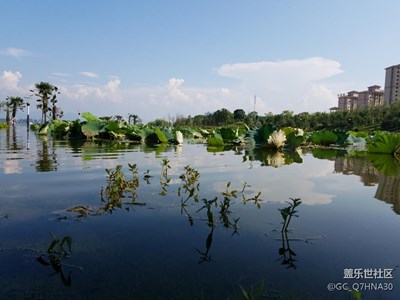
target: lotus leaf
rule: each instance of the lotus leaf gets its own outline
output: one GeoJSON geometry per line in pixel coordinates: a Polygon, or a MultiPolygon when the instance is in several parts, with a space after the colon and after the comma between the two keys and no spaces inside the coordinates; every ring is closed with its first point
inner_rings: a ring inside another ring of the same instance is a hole
{"type": "Polygon", "coordinates": [[[274,125],[270,124],[266,125],[262,125],[260,128],[256,129],[256,133],[254,137],[257,144],[263,144],[268,142],[268,139],[271,134],[276,130],[276,127],[274,125]]]}
{"type": "Polygon", "coordinates": [[[231,141],[235,140],[238,136],[237,131],[232,128],[219,128],[218,131],[219,132],[221,136],[224,141],[231,141]]]}
{"type": "Polygon", "coordinates": [[[327,146],[333,144],[338,140],[338,136],[333,132],[329,130],[322,130],[320,131],[314,132],[312,135],[312,141],[316,144],[321,145],[325,145],[327,146]]]}
{"type": "Polygon", "coordinates": [[[209,137],[207,140],[208,145],[214,147],[219,147],[224,146],[224,142],[222,138],[219,135],[215,134],[214,135],[214,136],[209,137]]]}
{"type": "Polygon", "coordinates": [[[368,152],[373,153],[392,154],[396,154],[400,153],[400,135],[397,133],[377,133],[370,144],[368,146],[368,152]]]}
{"type": "Polygon", "coordinates": [[[82,125],[81,129],[83,134],[88,138],[92,138],[96,136],[101,132],[104,132],[105,130],[105,124],[100,119],[98,120],[93,120],[86,122],[88,123],[82,124],[82,125]]]}
{"type": "Polygon", "coordinates": [[[100,121],[100,119],[89,112],[84,112],[80,115],[89,122],[90,121],[100,121]]]}
{"type": "Polygon", "coordinates": [[[380,172],[388,176],[395,176],[400,175],[400,160],[398,156],[396,155],[385,154],[381,154],[369,153],[367,157],[376,169],[380,172]]]}

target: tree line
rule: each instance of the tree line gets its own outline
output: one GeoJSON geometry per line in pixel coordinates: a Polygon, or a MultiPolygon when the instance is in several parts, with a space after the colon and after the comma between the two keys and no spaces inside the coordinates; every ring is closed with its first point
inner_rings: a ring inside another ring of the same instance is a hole
{"type": "Polygon", "coordinates": [[[309,113],[305,112],[294,114],[292,111],[286,110],[279,114],[268,113],[261,116],[254,111],[247,114],[243,109],[237,109],[232,112],[224,108],[211,113],[207,113],[203,115],[198,115],[185,117],[181,116],[177,116],[173,124],[175,126],[224,126],[242,123],[250,127],[256,127],[265,124],[273,124],[278,127],[295,127],[310,131],[326,129],[338,129],[358,131],[359,130],[370,130],[377,129],[395,131],[400,130],[400,102],[390,105],[353,110],[352,111],[342,110],[328,113],[324,112],[309,113]]]}
{"type": "MultiPolygon", "coordinates": [[[[268,113],[263,115],[259,115],[255,111],[247,113],[242,109],[237,109],[232,112],[225,108],[222,108],[214,112],[210,112],[193,116],[175,115],[177,116],[168,120],[162,119],[158,119],[148,124],[159,126],[176,126],[174,127],[187,126],[203,127],[212,126],[224,126],[245,124],[249,127],[257,127],[263,124],[273,124],[278,127],[295,127],[310,131],[326,129],[361,130],[378,129],[394,131],[400,130],[400,102],[390,105],[383,106],[359,109],[350,111],[346,110],[342,110],[329,113],[325,112],[310,113],[306,112],[295,114],[292,111],[286,110],[279,114],[268,113]]],[[[30,92],[33,94],[29,98],[36,97],[36,106],[41,112],[41,122],[42,124],[50,120],[56,120],[63,117],[63,112],[58,105],[58,101],[57,97],[60,93],[57,87],[47,82],[38,82],[30,92]]],[[[19,97],[11,96],[0,102],[0,108],[6,112],[6,121],[7,125],[13,124],[16,119],[17,111],[25,108],[30,103],[19,97]]],[[[128,114],[128,122],[135,124],[141,123],[139,116],[135,114],[128,114]]],[[[113,117],[102,117],[105,119],[114,119],[119,121],[123,120],[123,116],[115,116],[113,117]]]]}

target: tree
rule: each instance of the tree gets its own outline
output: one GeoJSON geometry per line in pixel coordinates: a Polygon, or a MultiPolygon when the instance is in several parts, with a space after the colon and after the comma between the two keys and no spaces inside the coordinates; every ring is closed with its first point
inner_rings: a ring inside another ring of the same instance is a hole
{"type": "Polygon", "coordinates": [[[140,119],[138,115],[134,114],[129,114],[128,117],[128,123],[131,124],[131,119],[133,120],[133,124],[135,125],[140,122],[140,119]]]}
{"type": "Polygon", "coordinates": [[[24,107],[24,100],[20,97],[8,97],[6,98],[9,104],[9,107],[11,107],[11,113],[12,111],[11,117],[12,115],[12,120],[13,122],[16,118],[17,110],[20,109],[22,110],[24,107]]]}
{"type": "Polygon", "coordinates": [[[2,108],[6,113],[6,124],[9,125],[10,123],[10,106],[9,101],[5,100],[1,102],[0,103],[0,108],[2,108]]]}
{"type": "Polygon", "coordinates": [[[213,117],[215,124],[213,125],[226,125],[230,123],[232,123],[233,118],[233,114],[228,110],[224,108],[220,109],[213,113],[213,117]]]}
{"type": "Polygon", "coordinates": [[[45,123],[47,120],[47,114],[50,112],[54,121],[61,114],[57,114],[58,109],[56,105],[57,101],[57,95],[59,94],[57,86],[54,86],[47,82],[41,82],[35,84],[35,89],[30,90],[37,98],[38,96],[37,103],[38,101],[37,108],[42,110],[42,123],[45,123]]]}
{"type": "Polygon", "coordinates": [[[233,117],[235,121],[244,121],[245,117],[246,119],[246,114],[244,110],[242,109],[236,109],[233,113],[233,117]]]}

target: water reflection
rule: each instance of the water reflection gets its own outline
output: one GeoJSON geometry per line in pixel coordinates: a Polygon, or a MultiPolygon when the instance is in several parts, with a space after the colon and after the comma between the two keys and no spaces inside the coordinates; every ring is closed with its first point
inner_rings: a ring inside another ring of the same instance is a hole
{"type": "Polygon", "coordinates": [[[400,214],[400,170],[398,158],[392,155],[378,154],[369,154],[368,156],[360,157],[339,157],[335,159],[335,172],[341,173],[347,175],[356,175],[360,177],[361,182],[363,182],[365,186],[374,186],[378,184],[377,190],[375,194],[375,198],[392,205],[393,210],[396,214],[400,214]]]}
{"type": "Polygon", "coordinates": [[[47,136],[39,135],[38,138],[38,143],[39,143],[41,147],[38,147],[37,152],[37,158],[35,168],[37,172],[46,172],[57,171],[57,165],[58,167],[56,149],[54,146],[54,142],[52,138],[49,140],[47,136]]]}
{"type": "Polygon", "coordinates": [[[301,157],[302,154],[301,149],[280,151],[273,151],[257,147],[253,147],[255,148],[250,148],[246,149],[243,158],[243,162],[250,161],[260,161],[262,166],[270,166],[278,168],[284,165],[289,165],[293,163],[302,163],[303,161],[301,157]]]}

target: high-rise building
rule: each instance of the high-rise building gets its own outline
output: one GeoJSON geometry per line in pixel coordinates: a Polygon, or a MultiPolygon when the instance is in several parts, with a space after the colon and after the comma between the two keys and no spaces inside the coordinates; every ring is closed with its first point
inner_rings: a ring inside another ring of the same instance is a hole
{"type": "Polygon", "coordinates": [[[400,64],[389,67],[387,68],[386,69],[385,83],[384,94],[384,99],[386,103],[391,104],[395,103],[398,100],[400,100],[400,64]]]}
{"type": "Polygon", "coordinates": [[[338,110],[354,110],[360,108],[364,108],[380,106],[384,105],[384,92],[381,90],[379,85],[375,85],[368,87],[368,90],[360,92],[355,91],[351,91],[346,94],[338,94],[338,110]]]}

